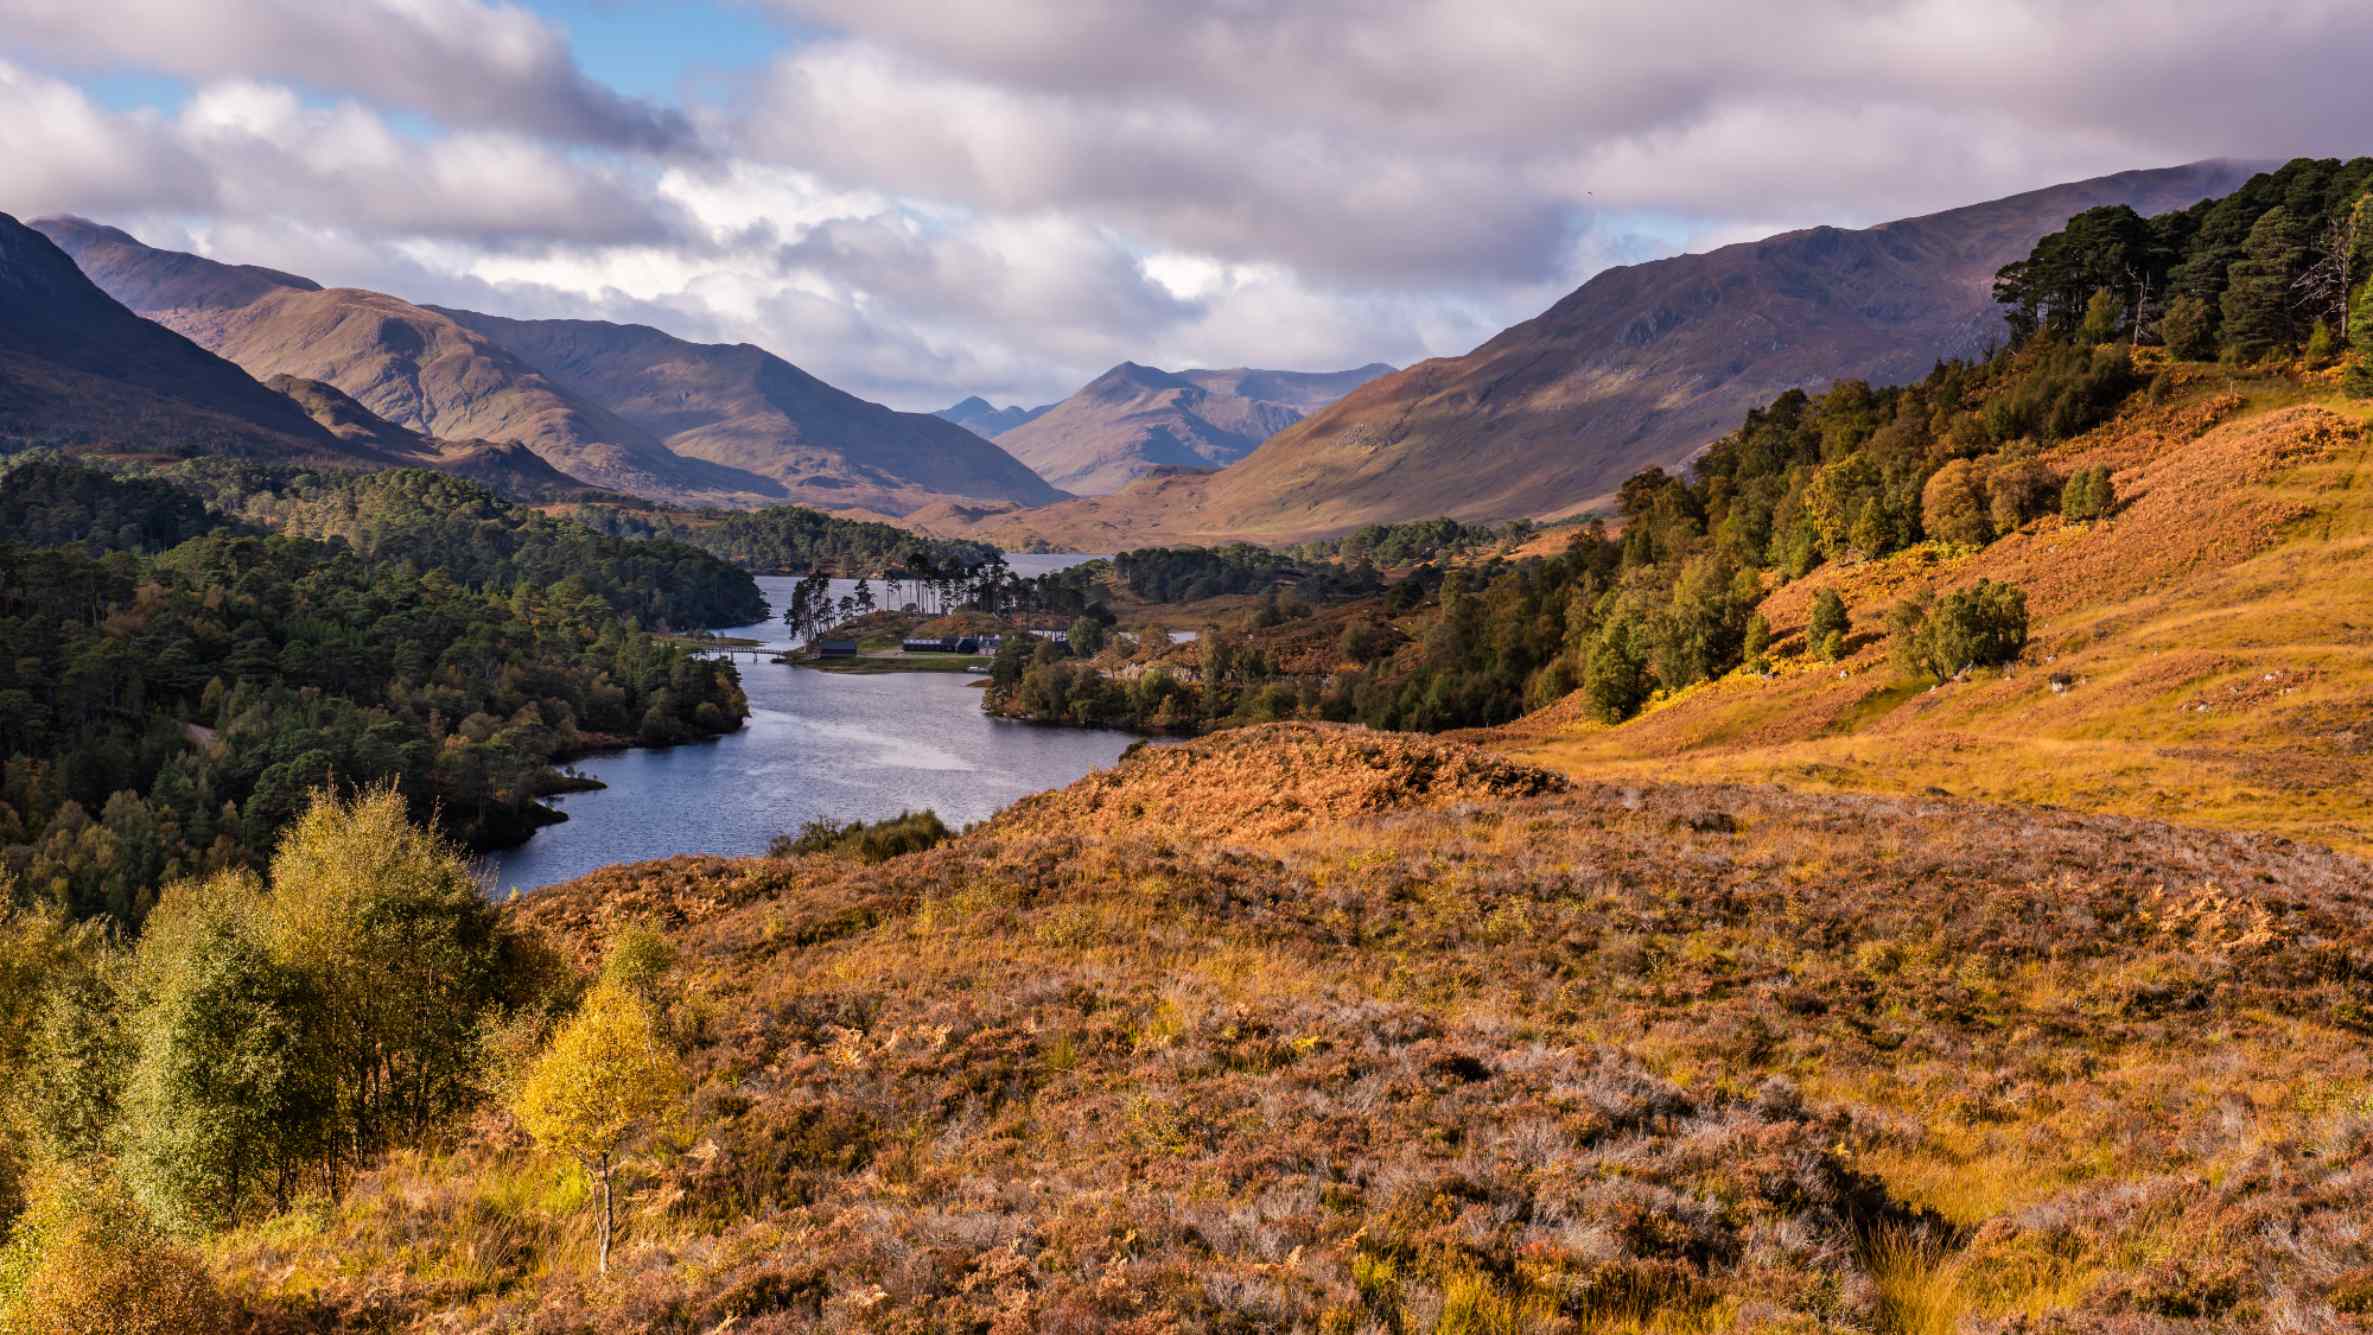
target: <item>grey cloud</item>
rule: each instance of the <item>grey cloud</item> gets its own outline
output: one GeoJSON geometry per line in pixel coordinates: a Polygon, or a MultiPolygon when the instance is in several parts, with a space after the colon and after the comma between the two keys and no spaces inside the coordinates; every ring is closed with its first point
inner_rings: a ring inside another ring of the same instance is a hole
{"type": "Polygon", "coordinates": [[[787,56],[764,91],[745,144],[775,156],[801,155],[833,173],[997,209],[1052,206],[1114,217],[1153,240],[1239,259],[1274,259],[1350,281],[1537,281],[1581,207],[1688,211],[1699,216],[1855,223],[1913,214],[2101,172],[2214,156],[2356,151],[2373,110],[2373,7],[2318,0],[2271,8],[2212,0],[2003,0],[1821,0],[1784,6],[1727,0],[1663,0],[1655,5],[1576,5],[1567,0],[1113,0],[1091,5],[1049,0],[952,7],[932,0],[775,0],[779,7],[842,35],[787,56]]]}

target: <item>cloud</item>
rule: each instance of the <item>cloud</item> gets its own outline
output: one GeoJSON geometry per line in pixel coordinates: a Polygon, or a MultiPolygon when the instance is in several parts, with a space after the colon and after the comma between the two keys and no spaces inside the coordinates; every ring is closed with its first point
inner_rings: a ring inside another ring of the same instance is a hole
{"type": "Polygon", "coordinates": [[[690,143],[689,123],[681,113],[626,98],[588,78],[576,65],[563,34],[519,6],[464,0],[113,0],[0,0],[0,25],[10,46],[80,68],[128,65],[198,80],[271,80],[355,97],[455,125],[507,130],[565,141],[644,151],[680,150],[690,143]]]}
{"type": "Polygon", "coordinates": [[[1594,208],[1855,223],[1921,213],[2075,177],[2209,156],[2354,151],[2373,106],[2362,58],[2373,45],[2373,7],[2314,0],[2270,11],[2213,0],[2003,0],[1818,0],[1790,6],[1695,0],[1579,6],[1563,0],[1212,0],[1026,1],[955,7],[929,0],[776,0],[780,8],[839,34],[785,55],[753,102],[742,146],[762,156],[803,155],[816,169],[993,209],[1060,208],[1126,223],[1151,245],[1293,264],[1304,273],[1365,281],[1533,281],[1553,262],[1577,216],[1594,208]]]}
{"type": "Polygon", "coordinates": [[[498,0],[223,0],[211,5],[0,0],[0,118],[37,128],[0,155],[0,209],[83,212],[216,255],[505,314],[636,320],[701,340],[757,342],[844,388],[912,408],[978,393],[1035,403],[1066,393],[1115,362],[1335,367],[1461,352],[1548,306],[1598,270],[1820,222],[1864,225],[2102,173],[2213,156],[2353,152],[2373,114],[2373,11],[2358,0],[2300,0],[2273,10],[2198,0],[1813,0],[1782,6],[1722,0],[1584,6],[1565,0],[1320,0],[766,0],[797,42],[673,110],[625,98],[586,77],[557,23],[498,0]],[[108,111],[57,72],[166,71],[194,85],[177,113],[108,111]]]}
{"type": "Polygon", "coordinates": [[[628,167],[578,156],[535,139],[494,131],[463,131],[419,141],[400,133],[375,112],[354,102],[316,105],[277,85],[233,81],[201,87],[174,118],[148,111],[108,112],[71,85],[0,62],[0,122],[41,127],[0,156],[0,200],[29,216],[68,211],[110,218],[198,215],[232,219],[281,217],[390,237],[439,236],[493,249],[672,241],[686,236],[683,210],[650,191],[628,167]]]}

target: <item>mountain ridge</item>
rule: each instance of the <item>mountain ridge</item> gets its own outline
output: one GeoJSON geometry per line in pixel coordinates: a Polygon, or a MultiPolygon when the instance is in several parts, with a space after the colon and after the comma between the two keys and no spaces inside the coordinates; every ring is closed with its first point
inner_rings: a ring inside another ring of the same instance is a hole
{"type": "Polygon", "coordinates": [[[82,437],[81,442],[154,452],[167,437],[183,450],[212,450],[246,455],[376,460],[376,455],[351,450],[284,397],[263,386],[245,371],[174,331],[142,318],[90,280],[67,252],[38,230],[0,212],[0,428],[27,435],[82,437]]]}
{"type": "Polygon", "coordinates": [[[995,441],[1059,488],[1085,496],[1109,495],[1157,469],[1220,469],[1248,455],[1266,439],[1392,368],[1383,362],[1334,372],[1295,372],[1242,367],[1172,371],[1123,360],[1059,403],[1029,411],[1026,419],[997,433],[995,441]]]}
{"type": "Polygon", "coordinates": [[[1001,432],[1029,422],[1054,407],[1051,403],[1028,409],[1015,404],[998,408],[979,395],[973,395],[932,414],[991,439],[1001,432]]]}
{"type": "Polygon", "coordinates": [[[1380,518],[1435,512],[1468,519],[1572,513],[1599,500],[1640,467],[1677,464],[1731,427],[1745,410],[1786,390],[1851,379],[1900,384],[1944,358],[1975,356],[2003,337],[1990,286],[1995,272],[2085,207],[2123,202],[2148,215],[2222,195],[2255,172],[2256,164],[2212,160],[2169,168],[2121,172],[1858,229],[1822,227],[1604,271],[1529,321],[1513,326],[1462,357],[1434,359],[1376,383],[1285,431],[1236,469],[1213,479],[1210,502],[1220,526],[1257,533],[1339,529],[1380,518]]]}
{"type": "Polygon", "coordinates": [[[1442,515],[1469,520],[1566,517],[1603,505],[1623,480],[1646,466],[1676,467],[1784,390],[1852,379],[1901,384],[1946,357],[1975,355],[2006,335],[1990,286],[1995,271],[2087,207],[2124,202],[2145,215],[2188,206],[2238,187],[2264,164],[2216,159],[2070,182],[1860,229],[1816,227],[1601,272],[1546,309],[1460,356],[1431,358],[1367,383],[1270,438],[1243,460],[1200,479],[1169,478],[1035,510],[1005,511],[942,532],[1046,549],[1104,550],[1116,532],[1147,542],[1290,541],[1339,535],[1362,525],[1442,515]]]}
{"type": "Polygon", "coordinates": [[[527,321],[424,305],[365,289],[327,288],[298,276],[145,246],[121,230],[74,218],[51,218],[34,224],[130,307],[262,377],[285,374],[334,386],[374,414],[398,426],[441,439],[523,443],[558,470],[595,486],[660,499],[737,506],[792,501],[830,509],[864,508],[895,514],[943,498],[1045,504],[1061,495],[995,447],[951,424],[866,403],[751,345],[698,345],[647,327],[594,321],[527,321]],[[714,396],[696,403],[689,388],[673,415],[654,411],[652,380],[672,377],[714,396]],[[668,417],[679,452],[648,423],[668,417]],[[596,361],[621,379],[615,384],[583,370],[596,361]],[[551,357],[559,340],[573,344],[577,361],[551,357]]]}

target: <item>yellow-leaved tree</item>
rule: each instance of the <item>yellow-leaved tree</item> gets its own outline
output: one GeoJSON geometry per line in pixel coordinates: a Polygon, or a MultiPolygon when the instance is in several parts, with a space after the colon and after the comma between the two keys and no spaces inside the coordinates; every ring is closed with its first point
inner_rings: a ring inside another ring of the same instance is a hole
{"type": "Polygon", "coordinates": [[[648,1001],[614,969],[588,992],[579,1008],[528,1072],[514,1103],[514,1113],[533,1137],[547,1149],[575,1157],[599,1191],[599,1269],[606,1274],[614,1228],[613,1175],[620,1155],[635,1134],[648,1129],[683,1095],[684,1073],[648,1001]]]}
{"type": "Polygon", "coordinates": [[[197,1258],[174,1244],[103,1166],[55,1165],[47,1169],[24,1214],[15,1220],[0,1251],[0,1335],[211,1335],[239,1328],[232,1305],[224,1299],[197,1258]]]}

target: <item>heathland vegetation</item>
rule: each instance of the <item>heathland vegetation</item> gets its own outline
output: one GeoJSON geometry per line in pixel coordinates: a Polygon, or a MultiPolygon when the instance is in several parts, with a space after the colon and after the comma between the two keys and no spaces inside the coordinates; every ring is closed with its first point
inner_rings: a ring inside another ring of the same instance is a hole
{"type": "MultiPolygon", "coordinates": [[[[1865,1330],[2344,1329],[2369,1307],[2373,1254],[2362,1235],[2367,990],[2347,961],[2373,945],[2367,865],[2308,844],[1945,800],[1796,795],[1777,788],[1578,783],[1453,742],[1290,724],[1147,750],[1065,791],[1023,802],[981,829],[880,861],[838,837],[766,860],[691,859],[602,872],[492,915],[486,987],[469,1103],[421,1135],[399,1120],[370,1165],[332,1174],[307,1159],[282,1210],[275,1176],[244,1190],[236,1217],[158,1215],[145,1128],[120,1113],[84,1153],[30,1140],[29,1204],[0,1280],[0,1310],[25,1321],[112,1303],[255,1324],[739,1330],[848,1325],[901,1329],[1865,1330]]],[[[85,975],[155,976],[170,1015],[218,997],[219,956],[266,981],[289,1044],[332,1041],[323,962],[341,866],[376,873],[386,831],[335,803],[305,821],[293,849],[242,896],[240,922],[33,974],[53,997],[85,975]]],[[[147,1023],[121,1068],[136,1105],[179,1045],[211,1030],[147,1023]]],[[[334,1108],[335,1065],[295,1089],[334,1108]]]]}
{"type": "Polygon", "coordinates": [[[494,507],[442,528],[443,481],[296,492],[277,519],[315,536],[247,531],[273,507],[201,509],[137,481],[26,469],[16,511],[51,547],[0,547],[0,677],[9,827],[1,964],[0,1123],[0,1329],[1013,1330],[2290,1332],[2373,1327],[2373,963],[2373,677],[2362,610],[2373,597],[2365,324],[2273,326],[2252,290],[2320,294],[2321,242],[2277,253],[2275,212],[2342,218],[2354,166],[2297,163],[2183,225],[2149,219],[2159,277],[2128,287],[2049,275],[2094,244],[2052,237],[2004,281],[2052,291],[2002,350],[1901,385],[1781,395],[1676,474],[1633,477],[1607,521],[1517,540],[1295,553],[1158,550],[1025,583],[989,563],[923,587],[938,612],[1072,618],[1064,642],[1015,635],[996,655],[989,707],[1034,718],[1198,732],[956,832],[928,813],[808,826],[758,858],[678,857],[491,904],[468,865],[470,773],[531,788],[595,717],[664,741],[739,719],[732,672],[649,635],[637,551],[562,596],[539,583],[536,528],[494,507]],[[1215,619],[1191,644],[1152,630],[1188,605],[1215,619]]]}

